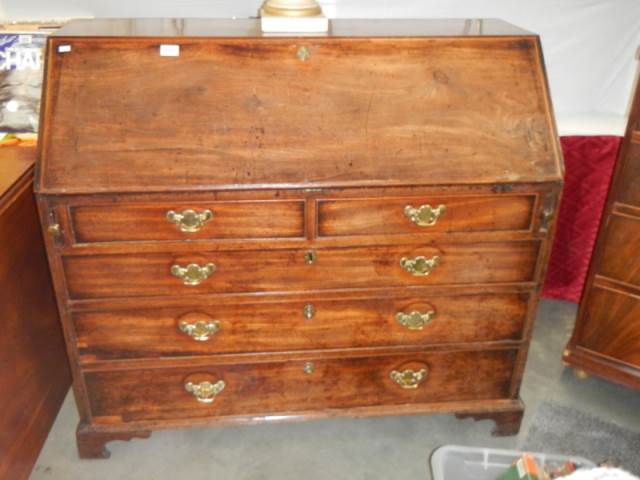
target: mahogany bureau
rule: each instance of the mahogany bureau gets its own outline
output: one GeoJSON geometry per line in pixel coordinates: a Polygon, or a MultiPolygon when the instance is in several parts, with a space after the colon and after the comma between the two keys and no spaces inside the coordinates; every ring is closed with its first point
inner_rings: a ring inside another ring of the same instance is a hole
{"type": "Polygon", "coordinates": [[[598,235],[596,246],[581,301],[575,328],[563,356],[564,361],[576,368],[579,374],[589,372],[631,388],[640,389],[640,88],[636,87],[635,94],[625,136],[618,157],[598,235]]]}
{"type": "Polygon", "coordinates": [[[496,434],[516,434],[523,412],[519,391],[562,180],[562,167],[538,37],[499,21],[335,20],[326,36],[262,36],[257,20],[99,20],[71,23],[49,39],[39,164],[36,188],[74,379],[74,389],[81,420],[76,434],[82,458],[107,456],[106,441],[149,435],[153,429],[327,417],[445,412],[496,420],[496,434]]]}

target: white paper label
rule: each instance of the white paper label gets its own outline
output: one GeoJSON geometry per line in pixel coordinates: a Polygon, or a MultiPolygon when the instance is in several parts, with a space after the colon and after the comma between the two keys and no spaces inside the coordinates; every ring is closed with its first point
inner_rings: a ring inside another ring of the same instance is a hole
{"type": "Polygon", "coordinates": [[[161,45],[160,46],[160,56],[175,57],[179,56],[180,54],[180,47],[179,45],[167,44],[163,44],[161,45]]]}
{"type": "Polygon", "coordinates": [[[71,45],[59,45],[57,49],[58,53],[67,53],[71,51],[71,45]]]}

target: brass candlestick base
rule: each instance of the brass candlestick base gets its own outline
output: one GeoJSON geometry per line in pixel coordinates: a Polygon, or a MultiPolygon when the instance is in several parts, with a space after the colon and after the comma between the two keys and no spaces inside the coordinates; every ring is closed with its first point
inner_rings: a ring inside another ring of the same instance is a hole
{"type": "Polygon", "coordinates": [[[262,7],[262,12],[267,15],[273,16],[290,17],[309,17],[321,15],[322,11],[320,7],[315,0],[266,0],[262,7]]]}

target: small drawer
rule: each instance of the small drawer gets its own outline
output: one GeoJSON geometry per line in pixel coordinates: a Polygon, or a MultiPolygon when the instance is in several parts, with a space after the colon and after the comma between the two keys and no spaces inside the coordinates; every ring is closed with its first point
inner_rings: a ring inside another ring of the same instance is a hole
{"type": "Polygon", "coordinates": [[[116,359],[261,352],[404,345],[429,345],[433,344],[521,340],[528,302],[528,293],[433,296],[401,298],[358,298],[296,302],[247,303],[223,305],[213,302],[200,302],[197,307],[183,307],[114,311],[90,311],[73,313],[79,356],[85,362],[116,359]]]}
{"type": "Polygon", "coordinates": [[[75,242],[80,243],[113,242],[176,241],[185,240],[261,238],[300,238],[305,236],[304,227],[304,201],[247,201],[245,202],[210,202],[150,204],[77,205],[69,207],[75,242]]]}
{"type": "Polygon", "coordinates": [[[63,261],[69,295],[73,299],[148,296],[178,296],[225,293],[244,293],[337,290],[455,284],[534,282],[540,241],[509,242],[458,244],[447,244],[440,246],[409,245],[376,247],[334,248],[311,250],[296,250],[218,251],[214,252],[104,255],[76,255],[63,257],[63,261]]]}
{"type": "Polygon", "coordinates": [[[449,196],[324,200],[318,201],[318,236],[324,236],[419,234],[438,232],[530,231],[536,197],[532,195],[485,195],[483,196],[449,196]]]}
{"type": "Polygon", "coordinates": [[[105,423],[240,415],[253,416],[337,408],[499,399],[508,397],[517,350],[499,349],[478,351],[448,351],[389,354],[360,358],[323,358],[309,357],[304,360],[235,364],[212,364],[193,367],[162,368],[139,370],[88,372],[85,376],[93,421],[100,424],[103,417],[105,423]]]}

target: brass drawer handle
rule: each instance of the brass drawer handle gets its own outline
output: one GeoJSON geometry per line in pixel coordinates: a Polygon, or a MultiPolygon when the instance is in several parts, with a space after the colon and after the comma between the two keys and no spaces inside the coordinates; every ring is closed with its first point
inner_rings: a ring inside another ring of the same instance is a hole
{"type": "Polygon", "coordinates": [[[435,311],[432,310],[425,313],[422,313],[418,311],[413,311],[409,313],[399,312],[396,315],[396,319],[399,324],[405,327],[410,330],[423,330],[426,325],[429,324],[435,315],[435,311]]]}
{"type": "Polygon", "coordinates": [[[434,226],[439,218],[446,212],[446,206],[442,204],[435,208],[432,208],[428,203],[416,208],[410,205],[407,205],[404,210],[405,216],[418,226],[423,227],[427,227],[434,226]]]}
{"type": "Polygon", "coordinates": [[[422,381],[426,378],[428,370],[427,368],[423,368],[417,371],[407,369],[402,371],[394,370],[390,372],[390,378],[402,388],[405,389],[416,389],[422,381]]]}
{"type": "Polygon", "coordinates": [[[219,321],[207,321],[199,320],[194,323],[190,323],[184,320],[179,322],[179,330],[197,341],[207,341],[221,329],[219,321]]]}
{"type": "Polygon", "coordinates": [[[59,223],[54,223],[50,225],[49,225],[47,229],[48,233],[52,235],[54,237],[58,237],[61,235],[62,231],[61,227],[59,223]]]}
{"type": "Polygon", "coordinates": [[[222,379],[214,383],[208,381],[204,381],[196,384],[189,382],[185,383],[184,386],[185,390],[190,393],[196,398],[198,402],[205,403],[212,403],[217,395],[223,391],[226,385],[226,384],[222,379]]]}
{"type": "Polygon", "coordinates": [[[194,233],[200,231],[204,224],[211,220],[213,217],[213,212],[208,209],[201,212],[197,212],[192,209],[187,209],[179,213],[172,210],[170,210],[166,213],[166,217],[169,222],[176,225],[181,232],[190,233],[194,233]]]}
{"type": "Polygon", "coordinates": [[[183,267],[177,264],[172,265],[171,270],[171,274],[182,280],[184,285],[193,286],[198,285],[211,276],[216,271],[216,265],[212,263],[209,263],[203,266],[193,263],[183,267]]]}
{"type": "Polygon", "coordinates": [[[440,262],[440,256],[435,256],[428,258],[421,256],[410,258],[403,257],[400,261],[401,267],[414,276],[428,276],[440,262]]]}

